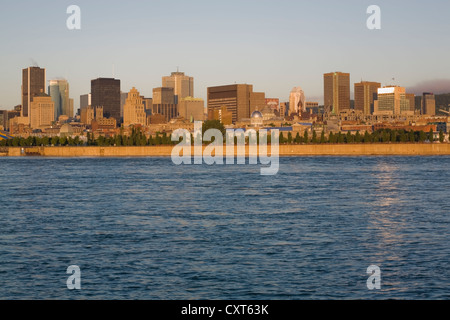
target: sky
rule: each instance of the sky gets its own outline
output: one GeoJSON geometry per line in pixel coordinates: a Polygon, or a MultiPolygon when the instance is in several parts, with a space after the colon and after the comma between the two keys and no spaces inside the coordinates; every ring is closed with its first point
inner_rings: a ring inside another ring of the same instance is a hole
{"type": "Polygon", "coordinates": [[[64,78],[69,81],[71,97],[75,99],[75,109],[79,108],[79,96],[90,92],[90,80],[100,77],[115,77],[121,80],[121,90],[127,92],[134,86],[146,97],[151,97],[153,88],[161,86],[161,78],[178,69],[195,78],[195,96],[206,99],[207,87],[237,83],[253,84],[254,91],[265,92],[267,97],[288,101],[289,94],[293,87],[303,87],[308,101],[323,102],[323,73],[338,71],[351,73],[351,84],[364,80],[404,86],[412,93],[427,91],[438,93],[450,92],[450,19],[450,0],[419,1],[415,0],[318,0],[312,1],[294,0],[154,0],[97,0],[93,1],[77,0],[21,0],[11,1],[1,0],[0,8],[0,109],[11,109],[21,102],[21,69],[37,64],[47,70],[47,79],[64,78]],[[68,30],[66,8],[71,5],[78,5],[81,10],[81,30],[68,30]],[[378,5],[381,9],[381,30],[369,30],[365,24],[370,15],[366,12],[369,5],[378,5]]]}

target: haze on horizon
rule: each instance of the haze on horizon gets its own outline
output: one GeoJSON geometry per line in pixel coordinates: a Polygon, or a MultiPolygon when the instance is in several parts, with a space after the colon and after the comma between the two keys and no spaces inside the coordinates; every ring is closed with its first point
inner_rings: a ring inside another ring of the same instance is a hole
{"type": "Polygon", "coordinates": [[[0,109],[11,109],[20,102],[21,69],[36,65],[47,69],[47,79],[65,78],[69,81],[71,97],[75,99],[75,111],[79,106],[79,96],[90,92],[90,80],[101,77],[114,77],[121,80],[122,91],[127,92],[134,86],[146,97],[151,97],[153,88],[161,86],[161,77],[179,69],[195,80],[195,96],[206,99],[206,88],[210,86],[239,83],[253,84],[255,91],[265,91],[267,96],[287,101],[291,88],[300,86],[304,89],[307,100],[323,102],[323,73],[338,71],[351,73],[351,84],[364,80],[405,86],[409,92],[420,94],[422,90],[437,93],[450,92],[450,45],[448,41],[450,2],[446,0],[435,0],[431,4],[423,1],[349,0],[344,1],[240,0],[144,1],[132,0],[128,1],[84,0],[39,1],[23,0],[0,3],[0,62],[0,109]],[[366,28],[367,7],[374,4],[381,6],[382,30],[370,30],[366,28]],[[66,28],[67,7],[73,4],[81,6],[81,30],[71,31],[66,28]]]}

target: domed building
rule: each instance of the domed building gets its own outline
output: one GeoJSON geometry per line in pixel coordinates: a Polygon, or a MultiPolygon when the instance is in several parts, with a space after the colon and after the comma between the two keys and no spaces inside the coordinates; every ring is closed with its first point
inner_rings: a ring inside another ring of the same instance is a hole
{"type": "Polygon", "coordinates": [[[73,135],[74,133],[73,127],[69,124],[65,123],[60,129],[60,136],[63,137],[69,137],[73,135]]]}
{"type": "Polygon", "coordinates": [[[264,120],[263,115],[260,111],[256,110],[252,113],[251,118],[251,126],[254,127],[262,127],[264,123],[264,120]]]}

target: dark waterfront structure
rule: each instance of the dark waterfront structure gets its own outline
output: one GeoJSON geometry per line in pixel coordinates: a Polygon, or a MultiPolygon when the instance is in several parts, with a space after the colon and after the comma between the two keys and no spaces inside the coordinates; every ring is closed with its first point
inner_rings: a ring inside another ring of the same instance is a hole
{"type": "Polygon", "coordinates": [[[91,81],[92,107],[103,107],[104,113],[105,118],[115,118],[119,124],[120,123],[121,117],[120,111],[121,105],[121,101],[120,80],[116,79],[108,78],[99,78],[91,81]]]}

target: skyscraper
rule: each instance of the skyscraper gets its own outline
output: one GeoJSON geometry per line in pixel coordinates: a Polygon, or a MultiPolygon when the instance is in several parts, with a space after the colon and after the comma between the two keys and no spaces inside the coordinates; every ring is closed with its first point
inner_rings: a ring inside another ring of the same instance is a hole
{"type": "Polygon", "coordinates": [[[432,93],[423,93],[422,103],[421,110],[421,114],[424,115],[435,116],[436,114],[436,104],[435,95],[432,93]]]}
{"type": "Polygon", "coordinates": [[[162,87],[174,88],[174,104],[178,104],[180,100],[189,97],[194,97],[194,79],[191,77],[185,75],[185,73],[176,71],[178,72],[172,72],[171,76],[167,76],[162,78],[162,87]]]}
{"type": "MultiPolygon", "coordinates": [[[[22,104],[21,117],[30,117],[30,107],[34,97],[39,95],[45,92],[46,82],[46,70],[38,67],[30,67],[22,70],[22,104]]],[[[30,122],[29,118],[27,122],[30,122]]]]}
{"type": "Polygon", "coordinates": [[[350,73],[335,72],[331,73],[324,74],[324,103],[325,109],[329,110],[335,114],[339,114],[341,111],[350,110],[350,73]]]}
{"type": "Polygon", "coordinates": [[[158,88],[154,88],[153,91],[153,104],[176,104],[175,101],[174,89],[170,87],[162,87],[158,88]]]}
{"type": "Polygon", "coordinates": [[[49,84],[48,93],[51,96],[52,100],[55,104],[55,120],[57,120],[61,115],[65,115],[72,119],[73,115],[73,101],[69,95],[69,85],[67,80],[51,80],[49,84]]]}
{"type": "Polygon", "coordinates": [[[178,105],[179,115],[187,120],[192,121],[204,121],[205,119],[204,100],[199,98],[186,97],[186,98],[180,100],[178,105]]]}
{"type": "Polygon", "coordinates": [[[55,113],[54,109],[55,105],[50,96],[45,94],[46,93],[41,93],[41,94],[33,97],[33,100],[30,105],[30,127],[33,129],[38,129],[47,127],[51,127],[53,121],[55,121],[55,113]]]}
{"type": "Polygon", "coordinates": [[[250,118],[250,112],[252,109],[252,113],[257,108],[261,110],[265,105],[265,94],[253,92],[253,86],[245,84],[236,84],[234,85],[229,85],[213,87],[209,87],[207,91],[208,93],[207,101],[208,109],[208,114],[210,114],[212,110],[218,109],[222,110],[222,107],[227,107],[227,110],[232,113],[232,122],[235,123],[246,118],[250,118]]]}
{"type": "Polygon", "coordinates": [[[409,101],[406,96],[406,91],[404,87],[390,86],[378,89],[378,97],[374,104],[374,115],[392,115],[409,114],[413,114],[411,110],[409,101]]]}
{"type": "Polygon", "coordinates": [[[90,94],[86,94],[84,95],[80,95],[80,109],[82,109],[87,108],[87,107],[92,105],[92,95],[90,94]]]}
{"type": "Polygon", "coordinates": [[[95,107],[102,106],[104,111],[104,116],[107,118],[115,118],[119,124],[121,119],[120,113],[121,103],[120,84],[120,80],[109,78],[97,78],[99,79],[92,80],[91,84],[92,106],[95,107]]]}
{"type": "Polygon", "coordinates": [[[408,100],[410,104],[410,111],[414,112],[415,114],[416,109],[415,94],[410,94],[406,93],[406,97],[408,100]]]}
{"type": "Polygon", "coordinates": [[[289,105],[290,109],[289,111],[289,115],[293,114],[297,114],[298,115],[302,112],[306,112],[306,106],[305,104],[306,100],[304,92],[301,87],[294,87],[290,94],[289,105]]]}
{"type": "Polygon", "coordinates": [[[145,108],[142,97],[140,95],[139,91],[133,87],[129,93],[124,106],[124,126],[136,125],[140,125],[145,126],[146,124],[146,115],[145,108]]]}
{"type": "Polygon", "coordinates": [[[374,102],[377,98],[378,89],[381,88],[381,83],[375,82],[362,81],[362,82],[354,84],[355,92],[355,110],[360,110],[363,114],[368,115],[372,114],[374,110],[374,102]]]}

